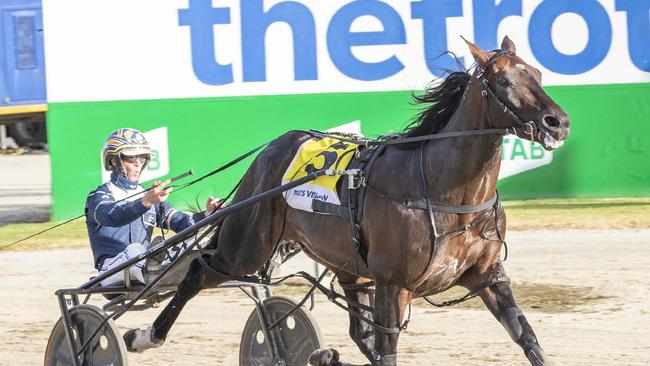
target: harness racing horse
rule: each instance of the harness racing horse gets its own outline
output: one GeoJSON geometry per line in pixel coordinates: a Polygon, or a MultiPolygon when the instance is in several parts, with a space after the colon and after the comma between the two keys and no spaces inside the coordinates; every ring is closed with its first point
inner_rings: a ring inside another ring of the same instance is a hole
{"type": "MultiPolygon", "coordinates": [[[[350,336],[373,366],[397,365],[397,344],[406,306],[415,298],[441,293],[455,285],[463,286],[481,297],[487,307],[521,348],[532,365],[549,364],[530,325],[516,303],[500,259],[506,227],[505,213],[498,201],[477,212],[463,213],[441,210],[436,207],[474,207],[494,200],[500,164],[503,133],[468,134],[454,137],[387,146],[366,178],[367,189],[361,222],[361,245],[367,249],[367,262],[362,259],[350,236],[350,220],[333,215],[325,215],[292,209],[279,194],[226,217],[219,231],[215,254],[204,265],[195,260],[172,300],[147,330],[131,330],[124,335],[128,349],[138,351],[161,345],[185,304],[204,288],[212,288],[234,277],[255,273],[271,256],[280,241],[297,241],[309,256],[335,272],[353,311],[364,315],[382,327],[374,327],[350,314],[350,336]],[[427,202],[424,209],[405,205],[407,200],[427,202]]],[[[399,138],[403,138],[462,131],[508,129],[520,137],[537,142],[549,151],[559,147],[569,134],[569,116],[542,90],[540,72],[517,57],[514,43],[506,36],[499,50],[486,52],[469,42],[468,46],[477,64],[475,72],[455,72],[416,99],[430,104],[399,138]]],[[[312,136],[307,132],[293,131],[280,136],[261,152],[246,173],[233,201],[238,202],[280,185],[283,173],[301,144],[312,136]]],[[[309,360],[313,366],[343,365],[336,350],[317,350],[309,360]]]]}

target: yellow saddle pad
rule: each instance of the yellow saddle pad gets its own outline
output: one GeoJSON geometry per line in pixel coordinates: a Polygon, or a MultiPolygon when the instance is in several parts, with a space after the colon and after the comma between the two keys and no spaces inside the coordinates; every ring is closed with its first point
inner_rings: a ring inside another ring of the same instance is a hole
{"type": "MultiPolygon", "coordinates": [[[[313,172],[324,169],[346,169],[351,160],[358,145],[341,141],[335,138],[325,137],[309,139],[301,145],[285,173],[282,180],[282,185],[305,176],[313,172]]],[[[294,208],[312,212],[312,199],[334,204],[340,204],[340,199],[336,190],[336,185],[341,176],[322,176],[314,180],[287,191],[284,194],[285,199],[290,206],[294,208]]],[[[340,136],[346,138],[350,136],[340,136]]]]}

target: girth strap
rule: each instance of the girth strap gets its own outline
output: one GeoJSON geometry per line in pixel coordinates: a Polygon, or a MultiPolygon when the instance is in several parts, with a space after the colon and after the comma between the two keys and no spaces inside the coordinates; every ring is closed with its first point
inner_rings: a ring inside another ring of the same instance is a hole
{"type": "Polygon", "coordinates": [[[338,204],[335,204],[313,199],[311,207],[314,212],[332,214],[343,218],[350,219],[350,211],[349,207],[338,204]]]}

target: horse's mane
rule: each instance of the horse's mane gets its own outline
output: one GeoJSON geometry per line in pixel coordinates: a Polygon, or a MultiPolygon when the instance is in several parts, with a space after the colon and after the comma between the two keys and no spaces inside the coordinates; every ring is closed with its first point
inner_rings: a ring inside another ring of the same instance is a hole
{"type": "Polygon", "coordinates": [[[428,85],[423,95],[412,94],[413,104],[428,104],[430,106],[419,113],[413,118],[399,135],[402,137],[411,137],[438,133],[449,121],[459,104],[463,94],[472,76],[467,71],[457,71],[451,73],[441,81],[437,80],[428,85]]]}

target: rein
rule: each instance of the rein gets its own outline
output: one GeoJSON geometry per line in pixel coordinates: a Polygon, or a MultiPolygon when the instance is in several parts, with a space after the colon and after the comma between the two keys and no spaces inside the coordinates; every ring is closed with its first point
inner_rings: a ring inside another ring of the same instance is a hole
{"type": "Polygon", "coordinates": [[[364,138],[347,138],[340,135],[330,133],[316,130],[301,131],[303,132],[320,137],[326,137],[338,140],[342,142],[346,142],[366,147],[377,146],[383,146],[405,144],[450,138],[487,135],[494,134],[503,136],[516,134],[516,132],[521,128],[513,127],[507,128],[496,128],[449,132],[423,135],[421,136],[395,138],[388,140],[379,140],[364,138]]]}

